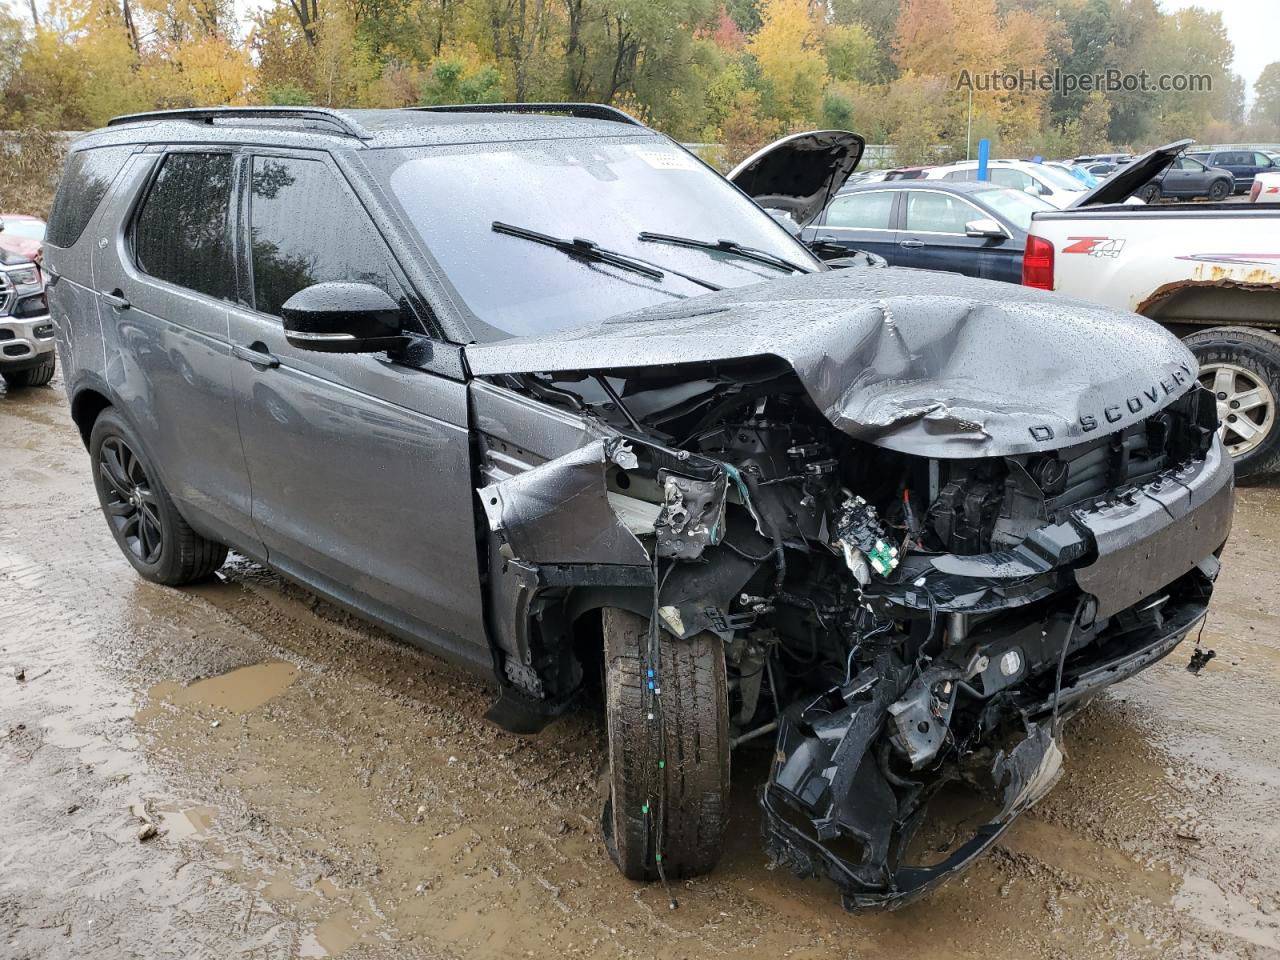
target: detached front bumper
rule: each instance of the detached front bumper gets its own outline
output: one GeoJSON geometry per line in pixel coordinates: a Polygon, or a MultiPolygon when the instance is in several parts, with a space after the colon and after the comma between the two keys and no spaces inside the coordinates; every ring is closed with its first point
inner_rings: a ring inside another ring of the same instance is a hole
{"type": "MultiPolygon", "coordinates": [[[[927,665],[904,663],[896,650],[886,649],[847,682],[807,705],[797,704],[783,713],[773,773],[762,794],[765,837],[772,858],[802,876],[825,876],[837,883],[846,909],[897,908],[942,883],[987,850],[1018,815],[1044,797],[1059,777],[1064,755],[1051,733],[1056,667],[1067,645],[1061,688],[1056,693],[1060,717],[1070,715],[1107,686],[1131,676],[1167,655],[1204,618],[1218,567],[1216,556],[1231,529],[1233,468],[1216,439],[1206,457],[1083,510],[1027,548],[983,557],[937,557],[902,583],[953,613],[982,610],[978,624],[927,665]],[[929,814],[930,801],[946,784],[978,784],[994,812],[988,821],[936,863],[915,865],[907,848],[929,814]],[[1069,625],[1082,596],[1091,597],[1081,624],[1069,625]]],[[[919,609],[912,597],[901,608],[919,609]]]]}

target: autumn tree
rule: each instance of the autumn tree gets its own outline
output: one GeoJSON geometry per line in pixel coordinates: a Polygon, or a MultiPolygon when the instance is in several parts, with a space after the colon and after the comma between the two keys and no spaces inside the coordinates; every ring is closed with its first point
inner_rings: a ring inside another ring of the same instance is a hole
{"type": "Polygon", "coordinates": [[[822,23],[806,0],[764,0],[761,9],[762,24],[746,47],[759,66],[764,94],[764,105],[771,115],[788,124],[800,122],[814,114],[827,81],[826,67],[821,40],[822,23]]]}

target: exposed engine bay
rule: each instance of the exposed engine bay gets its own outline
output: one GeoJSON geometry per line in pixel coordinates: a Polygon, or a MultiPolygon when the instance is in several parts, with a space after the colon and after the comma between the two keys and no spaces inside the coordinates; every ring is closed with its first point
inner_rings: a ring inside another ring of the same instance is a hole
{"type": "Polygon", "coordinates": [[[501,672],[509,701],[540,704],[547,714],[570,700],[583,683],[584,661],[572,635],[584,613],[609,604],[657,619],[663,644],[710,632],[722,642],[729,678],[728,718],[734,743],[777,741],[772,773],[761,795],[766,845],[773,860],[801,874],[833,879],[849,909],[899,905],[945,879],[988,847],[1014,818],[1053,787],[1063,762],[1058,725],[1097,691],[1165,656],[1203,618],[1231,515],[1231,474],[1216,440],[1213,399],[1196,386],[1145,419],[1071,446],[1001,457],[939,458],[894,451],[836,429],[785,362],[754,361],[592,373],[493,376],[474,398],[483,427],[481,499],[493,534],[490,587],[501,672]],[[989,805],[989,818],[972,837],[927,862],[917,858],[912,841],[953,789],[965,789],[989,805]],[[552,457],[518,448],[535,414],[551,409],[557,426],[541,432],[569,451],[552,457]]]}

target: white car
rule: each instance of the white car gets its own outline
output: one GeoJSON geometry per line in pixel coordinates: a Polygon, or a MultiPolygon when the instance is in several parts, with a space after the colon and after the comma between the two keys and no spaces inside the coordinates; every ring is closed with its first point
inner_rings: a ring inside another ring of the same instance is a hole
{"type": "MultiPolygon", "coordinates": [[[[1086,194],[1089,188],[1069,173],[1044,164],[1018,160],[997,159],[988,162],[989,179],[996,184],[1020,190],[1041,198],[1058,209],[1067,209],[1086,194]]],[[[925,179],[960,180],[973,180],[977,178],[978,161],[962,161],[929,169],[923,175],[925,179]]]]}

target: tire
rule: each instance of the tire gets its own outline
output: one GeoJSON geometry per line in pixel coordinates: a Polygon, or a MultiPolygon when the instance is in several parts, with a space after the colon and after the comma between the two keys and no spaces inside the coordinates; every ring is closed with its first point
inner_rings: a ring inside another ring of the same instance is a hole
{"type": "Polygon", "coordinates": [[[1227,197],[1232,191],[1232,186],[1223,180],[1216,180],[1210,186],[1208,194],[1209,199],[1215,201],[1221,201],[1227,197]]]}
{"type": "Polygon", "coordinates": [[[625,877],[642,882],[659,879],[657,855],[668,880],[709,872],[719,860],[724,844],[730,785],[730,753],[727,678],[722,644],[715,635],[705,634],[682,640],[663,634],[656,680],[661,690],[654,722],[648,719],[647,672],[648,619],[623,610],[607,608],[603,611],[610,793],[603,815],[605,838],[612,857],[625,877]],[[659,821],[662,825],[660,849],[657,843],[659,821]]]}
{"type": "Polygon", "coordinates": [[[1257,480],[1280,470],[1280,338],[1268,332],[1241,327],[1217,327],[1191,333],[1183,339],[1201,364],[1200,382],[1216,394],[1222,427],[1220,432],[1235,462],[1237,478],[1241,480],[1257,480]]]}
{"type": "Polygon", "coordinates": [[[1145,203],[1149,204],[1157,202],[1161,197],[1161,190],[1158,184],[1148,184],[1141,189],[1138,193],[1139,198],[1145,203]]]}
{"type": "Polygon", "coordinates": [[[55,371],[55,360],[51,355],[48,360],[38,366],[15,372],[3,374],[3,379],[10,388],[33,387],[44,386],[50,383],[55,371]]]}
{"type": "Polygon", "coordinates": [[[122,552],[142,577],[156,583],[177,586],[209,576],[225,561],[227,550],[225,546],[206,539],[194,531],[179,514],[132,429],[112,408],[106,408],[93,423],[89,446],[95,488],[110,530],[122,552]]]}

